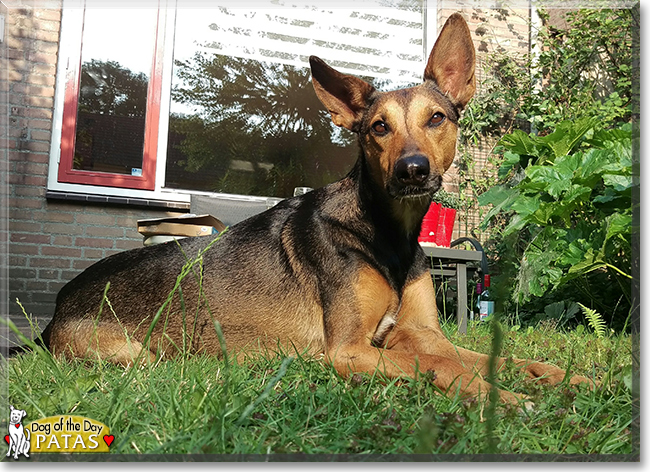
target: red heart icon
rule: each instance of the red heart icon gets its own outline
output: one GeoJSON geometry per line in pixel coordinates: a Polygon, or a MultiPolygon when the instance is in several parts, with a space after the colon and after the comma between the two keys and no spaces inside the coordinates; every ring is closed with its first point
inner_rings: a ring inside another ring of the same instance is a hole
{"type": "Polygon", "coordinates": [[[103,438],[109,448],[114,440],[114,435],[104,435],[103,438]]]}
{"type": "Polygon", "coordinates": [[[20,425],[19,423],[14,425],[16,426],[15,427],[18,429],[20,425]]]}
{"type": "Polygon", "coordinates": [[[5,435],[5,440],[9,445],[10,441],[10,437],[9,435],[5,435]]]}

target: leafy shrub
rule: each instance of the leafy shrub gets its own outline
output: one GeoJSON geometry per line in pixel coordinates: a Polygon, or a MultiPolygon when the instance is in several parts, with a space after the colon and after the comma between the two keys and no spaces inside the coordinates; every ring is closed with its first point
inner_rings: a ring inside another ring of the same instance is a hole
{"type": "Polygon", "coordinates": [[[630,309],[631,273],[632,186],[631,125],[625,124],[615,129],[595,131],[595,121],[588,119],[560,123],[555,132],[543,137],[516,131],[499,141],[505,158],[497,174],[507,181],[493,187],[479,197],[479,205],[493,205],[483,221],[484,229],[498,215],[508,215],[507,221],[500,235],[503,239],[514,234],[525,243],[519,258],[513,294],[518,304],[530,301],[532,297],[541,297],[568,283],[575,292],[574,301],[577,295],[611,312],[617,308],[624,311],[630,309]],[[601,299],[600,284],[613,284],[620,288],[620,295],[612,299],[601,299]]]}
{"type": "Polygon", "coordinates": [[[498,48],[486,60],[486,78],[477,97],[466,111],[461,128],[460,150],[465,159],[465,172],[473,172],[469,147],[489,143],[485,138],[494,138],[498,141],[489,158],[494,168],[465,180],[471,185],[486,213],[480,229],[491,238],[484,243],[496,272],[491,291],[502,304],[497,309],[518,314],[520,321],[534,322],[550,318],[566,323],[582,315],[577,302],[598,310],[613,327],[622,327],[630,312],[631,302],[632,149],[635,93],[633,62],[639,25],[639,9],[583,9],[567,14],[568,29],[559,30],[545,24],[539,31],[540,49],[519,57],[498,48]]]}

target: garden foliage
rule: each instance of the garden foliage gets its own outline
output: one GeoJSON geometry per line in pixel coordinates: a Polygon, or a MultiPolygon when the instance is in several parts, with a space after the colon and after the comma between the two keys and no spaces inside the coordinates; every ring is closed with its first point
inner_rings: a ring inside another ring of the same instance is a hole
{"type": "Polygon", "coordinates": [[[633,37],[638,28],[638,10],[584,9],[568,14],[568,30],[558,30],[546,25],[538,32],[542,48],[521,59],[497,50],[488,60],[488,78],[483,85],[483,95],[476,99],[464,118],[468,126],[461,143],[477,143],[479,135],[499,138],[491,156],[496,171],[477,184],[478,202],[484,209],[484,218],[480,229],[489,233],[494,265],[498,272],[495,289],[505,311],[518,313],[522,321],[555,318],[565,322],[582,314],[577,302],[598,310],[612,327],[623,327],[633,304],[631,292],[633,188],[633,66],[633,37]]]}
{"type": "Polygon", "coordinates": [[[610,311],[618,304],[629,309],[630,303],[632,206],[631,202],[632,180],[631,126],[627,124],[615,129],[594,131],[594,122],[588,118],[577,121],[561,123],[553,133],[541,138],[518,131],[501,139],[504,159],[499,171],[500,177],[510,176],[509,182],[493,187],[479,197],[480,205],[492,205],[483,222],[487,226],[497,214],[508,214],[507,222],[500,234],[503,239],[514,233],[525,241],[517,270],[514,296],[521,305],[534,297],[541,297],[571,282],[586,298],[610,311]],[[621,293],[616,299],[599,301],[599,284],[613,283],[621,293]]]}

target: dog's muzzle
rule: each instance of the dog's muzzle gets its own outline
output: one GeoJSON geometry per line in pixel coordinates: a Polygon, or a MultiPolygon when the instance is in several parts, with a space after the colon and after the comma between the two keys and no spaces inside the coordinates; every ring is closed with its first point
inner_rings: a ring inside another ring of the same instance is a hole
{"type": "Polygon", "coordinates": [[[436,173],[432,174],[429,161],[424,155],[417,154],[401,158],[394,164],[392,180],[389,184],[389,191],[392,196],[400,198],[409,197],[420,197],[433,194],[441,187],[442,181],[442,177],[436,173]]]}
{"type": "Polygon", "coordinates": [[[394,176],[403,186],[420,186],[424,184],[428,178],[430,173],[430,166],[429,161],[425,156],[419,155],[414,155],[400,159],[395,163],[394,170],[394,176]]]}

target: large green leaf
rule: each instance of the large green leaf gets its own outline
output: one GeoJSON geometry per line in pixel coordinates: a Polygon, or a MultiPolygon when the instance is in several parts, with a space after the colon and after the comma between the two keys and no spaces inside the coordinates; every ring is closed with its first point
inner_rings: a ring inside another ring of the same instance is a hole
{"type": "Polygon", "coordinates": [[[553,166],[545,165],[534,165],[526,168],[526,176],[533,182],[540,182],[546,185],[557,181],[560,177],[557,171],[553,166]]]}
{"type": "Polygon", "coordinates": [[[521,195],[512,203],[511,208],[512,210],[521,215],[524,216],[530,215],[538,210],[540,206],[540,199],[539,195],[529,196],[521,195]]]}
{"type": "MultiPolygon", "coordinates": [[[[572,266],[568,271],[567,276],[571,276],[571,278],[583,275],[595,270],[606,267],[606,263],[602,258],[602,254],[594,252],[593,248],[589,248],[583,256],[583,260],[572,266]]],[[[562,281],[566,281],[566,279],[562,281]]]]}
{"type": "Polygon", "coordinates": [[[528,282],[528,289],[531,294],[537,297],[540,297],[544,295],[546,291],[546,287],[541,278],[536,277],[528,282]]]}
{"type": "Polygon", "coordinates": [[[529,220],[533,222],[542,226],[546,225],[549,221],[551,217],[555,215],[557,211],[557,207],[556,203],[552,203],[542,202],[535,211],[531,215],[529,220]]]}
{"type": "Polygon", "coordinates": [[[503,156],[503,160],[498,170],[498,175],[499,179],[504,179],[515,166],[520,163],[521,159],[520,155],[516,153],[510,151],[506,151],[503,156]]]}
{"type": "Polygon", "coordinates": [[[564,121],[558,124],[554,132],[540,139],[543,142],[552,150],[554,159],[568,154],[596,124],[596,120],[590,117],[586,117],[575,121],[564,121]]]}
{"type": "Polygon", "coordinates": [[[613,187],[617,192],[622,192],[632,187],[632,179],[631,175],[628,176],[624,175],[604,174],[603,177],[603,181],[606,186],[613,187]]]}
{"type": "Polygon", "coordinates": [[[567,179],[560,178],[549,185],[547,189],[548,193],[557,200],[561,197],[562,194],[570,190],[572,185],[571,184],[571,180],[567,179]]]}
{"type": "Polygon", "coordinates": [[[584,153],[580,167],[577,171],[576,176],[578,179],[585,180],[593,180],[598,178],[603,173],[602,169],[611,162],[611,154],[602,149],[591,149],[584,153]]]}
{"type": "Polygon", "coordinates": [[[591,194],[592,190],[591,188],[580,185],[575,184],[571,186],[563,197],[563,201],[568,202],[572,202],[577,200],[582,201],[580,200],[585,200],[591,194]]]}
{"type": "Polygon", "coordinates": [[[579,263],[584,260],[586,252],[590,249],[592,249],[591,243],[583,239],[579,239],[571,242],[562,254],[559,259],[559,263],[565,266],[573,266],[579,263]]]}
{"type": "Polygon", "coordinates": [[[500,185],[491,188],[479,196],[478,197],[478,201],[480,206],[493,205],[493,206],[484,217],[481,227],[485,228],[491,219],[498,213],[508,211],[513,203],[517,200],[520,194],[519,190],[507,187],[504,185],[500,185]]]}
{"type": "Polygon", "coordinates": [[[587,142],[590,145],[596,148],[606,148],[619,143],[624,144],[627,148],[631,148],[632,132],[632,128],[631,123],[624,123],[617,128],[600,130],[593,135],[587,142]]]}
{"type": "Polygon", "coordinates": [[[625,235],[630,235],[632,226],[632,216],[629,214],[616,213],[611,215],[607,219],[607,228],[606,239],[610,239],[610,238],[620,234],[625,235]]]}
{"type": "Polygon", "coordinates": [[[553,319],[560,319],[565,311],[565,305],[564,301],[559,301],[545,306],[544,311],[547,317],[553,319]]]}
{"type": "Polygon", "coordinates": [[[561,178],[565,179],[569,179],[573,177],[574,173],[580,169],[583,164],[583,153],[579,152],[574,153],[576,154],[570,154],[563,156],[558,157],[554,163],[554,167],[558,173],[561,178]]]}
{"type": "Polygon", "coordinates": [[[615,192],[614,190],[610,188],[606,188],[603,195],[600,195],[593,198],[593,202],[596,203],[608,203],[618,199],[620,197],[620,193],[619,192],[615,192]]]}
{"type": "Polygon", "coordinates": [[[503,236],[507,236],[507,235],[520,230],[528,224],[529,224],[528,220],[520,214],[515,214],[510,220],[509,224],[506,227],[503,232],[503,236]]]}
{"type": "Polygon", "coordinates": [[[492,205],[497,206],[502,204],[506,201],[519,194],[519,191],[513,188],[509,187],[505,185],[499,185],[492,187],[477,197],[480,206],[492,205]]]}
{"type": "Polygon", "coordinates": [[[503,136],[499,143],[510,150],[512,152],[520,155],[539,156],[540,148],[540,139],[533,135],[529,135],[519,129],[515,129],[512,133],[503,136]]]}

